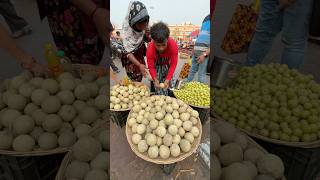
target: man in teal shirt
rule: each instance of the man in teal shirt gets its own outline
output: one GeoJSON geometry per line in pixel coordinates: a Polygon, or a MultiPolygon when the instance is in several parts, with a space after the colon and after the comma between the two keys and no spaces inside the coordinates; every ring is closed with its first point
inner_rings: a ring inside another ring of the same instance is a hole
{"type": "Polygon", "coordinates": [[[206,75],[207,67],[210,51],[210,15],[209,15],[203,20],[202,25],[198,37],[195,43],[193,56],[192,59],[192,64],[187,80],[189,82],[193,80],[196,73],[198,72],[198,81],[202,83],[206,83],[206,75]]]}

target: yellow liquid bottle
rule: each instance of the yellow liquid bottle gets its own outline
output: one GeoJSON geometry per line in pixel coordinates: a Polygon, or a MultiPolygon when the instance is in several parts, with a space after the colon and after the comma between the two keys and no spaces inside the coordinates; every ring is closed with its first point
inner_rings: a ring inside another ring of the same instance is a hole
{"type": "Polygon", "coordinates": [[[127,86],[130,84],[130,80],[129,80],[128,76],[125,76],[123,80],[124,85],[127,86]]]}
{"type": "Polygon", "coordinates": [[[59,61],[64,72],[68,72],[72,73],[72,64],[71,60],[67,57],[65,56],[65,52],[61,50],[57,51],[56,55],[59,60],[59,61]]]}
{"type": "Polygon", "coordinates": [[[52,44],[49,43],[45,45],[45,57],[47,64],[48,68],[56,79],[63,71],[63,69],[60,63],[59,59],[56,55],[56,53],[54,49],[53,48],[52,44]]]}

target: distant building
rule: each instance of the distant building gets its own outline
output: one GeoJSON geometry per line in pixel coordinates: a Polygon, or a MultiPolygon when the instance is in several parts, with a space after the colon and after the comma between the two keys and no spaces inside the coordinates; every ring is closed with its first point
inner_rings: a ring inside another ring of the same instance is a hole
{"type": "MultiPolygon", "coordinates": [[[[182,24],[168,25],[168,26],[170,30],[170,36],[176,40],[182,42],[191,42],[195,40],[191,38],[190,39],[190,34],[195,31],[200,29],[200,27],[199,25],[195,25],[190,22],[186,22],[182,24]]],[[[116,25],[115,27],[115,31],[119,31],[122,32],[122,26],[116,25]]],[[[160,21],[152,21],[154,22],[150,22],[149,25],[150,27],[154,24],[160,21]]]]}
{"type": "Polygon", "coordinates": [[[174,38],[175,40],[183,42],[189,42],[190,40],[190,34],[195,31],[201,28],[200,27],[199,25],[193,25],[193,24],[189,22],[186,22],[182,24],[169,25],[170,32],[170,36],[174,38]]]}

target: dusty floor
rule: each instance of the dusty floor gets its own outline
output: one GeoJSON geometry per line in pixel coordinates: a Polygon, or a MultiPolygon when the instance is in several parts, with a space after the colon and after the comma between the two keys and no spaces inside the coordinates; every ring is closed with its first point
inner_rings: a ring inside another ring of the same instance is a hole
{"type": "MultiPolygon", "coordinates": [[[[168,175],[163,172],[159,165],[145,161],[134,154],[128,144],[125,133],[125,127],[121,128],[114,123],[112,121],[110,124],[110,129],[111,133],[110,137],[111,153],[110,159],[111,173],[111,180],[142,180],[140,179],[149,180],[210,180],[210,173],[209,169],[202,160],[202,159],[195,154],[178,163],[172,173],[168,175]]],[[[202,140],[203,140],[209,137],[210,130],[209,121],[207,121],[203,126],[203,131],[202,140]]]]}

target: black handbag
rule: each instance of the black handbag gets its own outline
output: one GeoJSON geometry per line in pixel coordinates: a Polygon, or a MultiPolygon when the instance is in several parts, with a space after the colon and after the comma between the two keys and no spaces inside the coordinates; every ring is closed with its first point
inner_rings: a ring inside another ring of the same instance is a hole
{"type": "Polygon", "coordinates": [[[209,56],[207,67],[207,74],[209,74],[210,76],[212,68],[213,64],[214,56],[209,56]]]}
{"type": "Polygon", "coordinates": [[[313,10],[310,21],[310,25],[309,34],[312,36],[316,37],[320,37],[320,25],[319,21],[320,17],[320,1],[318,0],[314,0],[313,10]]]}

